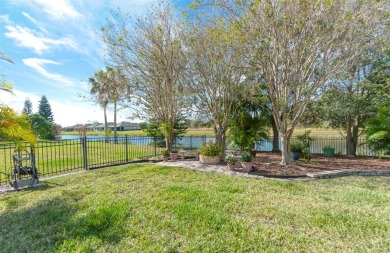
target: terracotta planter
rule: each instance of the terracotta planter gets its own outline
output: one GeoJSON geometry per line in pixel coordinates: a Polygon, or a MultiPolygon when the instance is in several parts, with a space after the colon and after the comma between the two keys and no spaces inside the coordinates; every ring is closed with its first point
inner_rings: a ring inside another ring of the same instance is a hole
{"type": "Polygon", "coordinates": [[[220,163],[220,157],[218,156],[209,156],[199,155],[199,157],[200,163],[212,165],[215,165],[220,163]]]}
{"type": "Polygon", "coordinates": [[[167,162],[169,158],[170,157],[164,156],[163,157],[163,162],[167,162]]]}
{"type": "Polygon", "coordinates": [[[248,172],[252,169],[253,163],[254,162],[242,162],[242,167],[244,172],[248,172]]]}
{"type": "Polygon", "coordinates": [[[235,169],[236,167],[236,165],[234,164],[230,165],[227,165],[227,170],[231,170],[230,171],[235,169]]]}
{"type": "Polygon", "coordinates": [[[170,153],[171,159],[172,161],[176,161],[178,157],[178,153],[170,153]]]}

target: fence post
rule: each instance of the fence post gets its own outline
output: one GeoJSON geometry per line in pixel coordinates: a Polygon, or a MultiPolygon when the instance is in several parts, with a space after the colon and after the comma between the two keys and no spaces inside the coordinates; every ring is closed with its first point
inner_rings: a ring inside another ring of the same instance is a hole
{"type": "Polygon", "coordinates": [[[126,156],[126,162],[128,162],[128,135],[125,135],[125,142],[126,156]]]}
{"type": "Polygon", "coordinates": [[[30,144],[30,150],[32,166],[35,168],[36,168],[35,154],[34,150],[30,144]]]}
{"type": "Polygon", "coordinates": [[[81,137],[82,144],[83,160],[84,169],[87,170],[88,170],[88,164],[87,147],[87,137],[84,135],[85,136],[81,137]]]}

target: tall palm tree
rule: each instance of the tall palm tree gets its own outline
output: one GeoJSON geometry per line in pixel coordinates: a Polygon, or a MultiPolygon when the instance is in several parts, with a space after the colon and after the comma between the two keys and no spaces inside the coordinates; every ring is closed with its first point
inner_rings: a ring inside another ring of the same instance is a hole
{"type": "Polygon", "coordinates": [[[123,98],[124,94],[128,94],[128,87],[125,75],[122,72],[119,67],[106,67],[106,70],[100,70],[96,73],[89,80],[92,86],[90,92],[91,94],[95,96],[98,104],[102,107],[104,111],[105,127],[105,131],[107,131],[107,115],[106,111],[109,103],[113,103],[114,107],[114,135],[115,141],[117,138],[117,105],[119,101],[123,98]]]}
{"type": "Polygon", "coordinates": [[[130,93],[129,87],[126,76],[123,73],[119,66],[116,67],[106,67],[107,79],[108,77],[109,92],[108,96],[110,101],[114,104],[114,136],[115,142],[117,139],[117,110],[118,112],[117,106],[119,101],[123,99],[126,94],[130,93]]]}
{"type": "Polygon", "coordinates": [[[109,101],[109,88],[110,90],[107,74],[108,73],[102,70],[100,70],[94,74],[94,76],[89,78],[89,81],[92,86],[90,90],[90,93],[95,96],[97,103],[103,108],[104,114],[104,131],[107,132],[107,108],[109,101]]]}

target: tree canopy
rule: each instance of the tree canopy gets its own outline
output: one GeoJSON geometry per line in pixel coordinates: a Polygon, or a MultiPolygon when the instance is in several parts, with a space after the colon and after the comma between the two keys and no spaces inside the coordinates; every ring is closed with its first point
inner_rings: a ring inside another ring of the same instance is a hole
{"type": "Polygon", "coordinates": [[[46,96],[43,95],[41,98],[40,102],[39,100],[38,110],[38,114],[40,115],[47,120],[52,123],[54,123],[54,116],[52,112],[51,107],[46,97],[46,96]]]}
{"type": "Polygon", "coordinates": [[[32,113],[33,107],[32,102],[28,99],[26,99],[24,103],[24,107],[23,108],[22,113],[26,115],[31,115],[32,113]]]}

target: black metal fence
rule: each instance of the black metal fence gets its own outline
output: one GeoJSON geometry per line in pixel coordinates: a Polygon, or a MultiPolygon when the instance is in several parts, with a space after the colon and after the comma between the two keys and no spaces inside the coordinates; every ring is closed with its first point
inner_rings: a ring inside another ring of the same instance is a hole
{"type": "MultiPolygon", "coordinates": [[[[26,150],[34,154],[36,166],[41,177],[45,177],[53,175],[66,173],[75,171],[92,169],[129,163],[142,160],[160,154],[162,147],[159,147],[155,137],[136,137],[98,138],[81,138],[69,140],[51,141],[42,141],[38,142],[33,150],[28,143],[25,144],[26,150]]],[[[13,169],[13,157],[15,149],[15,145],[11,143],[0,144],[0,185],[8,183],[13,169]]]]}
{"type": "MultiPolygon", "coordinates": [[[[129,137],[105,138],[104,136],[97,138],[78,138],[75,136],[76,139],[55,141],[41,141],[37,143],[34,152],[28,144],[26,144],[27,151],[33,151],[35,155],[35,162],[41,177],[44,177],[76,171],[93,169],[103,167],[119,165],[143,160],[147,158],[159,155],[165,144],[161,138],[141,136],[142,137],[129,137]]],[[[10,175],[13,168],[13,162],[12,158],[15,148],[14,144],[8,143],[2,143],[0,146],[0,185],[8,184],[10,175]]],[[[320,138],[314,137],[310,150],[312,154],[318,154],[322,153],[322,147],[329,146],[335,148],[335,153],[341,155],[346,155],[346,146],[344,138],[334,137],[320,138]]],[[[194,150],[200,147],[203,143],[216,140],[212,137],[202,136],[186,136],[175,138],[174,145],[178,148],[194,150]]],[[[372,151],[365,142],[365,138],[360,138],[358,142],[357,155],[366,156],[380,156],[380,153],[372,151]]],[[[272,139],[264,141],[260,141],[256,143],[256,151],[272,151],[272,139]]]]}
{"type": "MultiPolygon", "coordinates": [[[[312,139],[310,147],[310,153],[315,154],[323,154],[323,148],[327,146],[335,148],[335,154],[340,155],[346,155],[346,142],[345,138],[341,137],[311,137],[312,139]]],[[[360,137],[358,139],[356,155],[361,156],[371,156],[375,157],[384,155],[379,151],[373,151],[366,142],[366,138],[360,137]]],[[[270,140],[256,142],[256,151],[272,151],[272,137],[270,137],[270,140]]],[[[293,136],[290,142],[298,141],[297,137],[293,136]]],[[[281,143],[279,139],[279,144],[281,148],[281,143]]]]}

